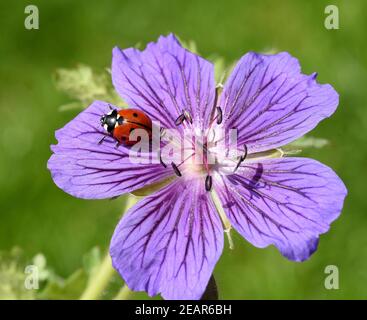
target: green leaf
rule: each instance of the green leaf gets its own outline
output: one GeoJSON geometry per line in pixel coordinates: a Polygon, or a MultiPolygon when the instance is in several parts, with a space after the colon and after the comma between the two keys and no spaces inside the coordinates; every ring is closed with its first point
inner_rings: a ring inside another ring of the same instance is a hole
{"type": "Polygon", "coordinates": [[[108,69],[103,70],[103,72],[96,72],[89,66],[80,64],[73,68],[68,69],[64,68],[60,68],[56,70],[54,77],[56,88],[67,95],[74,100],[70,103],[60,106],[60,110],[67,110],[81,108],[85,108],[95,100],[103,100],[112,104],[123,105],[121,98],[117,94],[112,86],[111,77],[108,69]]]}
{"type": "MultiPolygon", "coordinates": [[[[102,100],[115,105],[126,106],[126,105],[117,94],[112,84],[110,71],[107,67],[103,72],[97,72],[89,66],[83,64],[79,64],[74,68],[61,68],[57,69],[54,75],[54,81],[57,89],[69,96],[73,101],[62,105],[59,107],[59,111],[80,110],[87,107],[95,100],[102,100]]],[[[223,57],[214,55],[209,60],[213,61],[215,69],[215,79],[217,84],[222,84],[232,69],[234,64],[227,65],[223,57]]],[[[196,54],[199,54],[198,49],[195,42],[191,40],[186,41],[180,40],[183,47],[196,54]]],[[[135,47],[141,48],[142,46],[139,42],[135,47]]]]}
{"type": "Polygon", "coordinates": [[[18,247],[14,247],[10,252],[0,252],[0,300],[29,300],[35,298],[35,290],[29,290],[25,288],[25,280],[27,275],[24,272],[24,266],[26,265],[22,250],[18,247]]]}

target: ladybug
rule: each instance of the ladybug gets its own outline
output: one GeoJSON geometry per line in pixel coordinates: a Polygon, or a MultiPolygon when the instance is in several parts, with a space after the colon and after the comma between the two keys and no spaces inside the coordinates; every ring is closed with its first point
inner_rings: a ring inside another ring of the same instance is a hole
{"type": "MultiPolygon", "coordinates": [[[[127,146],[131,146],[135,144],[140,141],[140,137],[137,138],[137,141],[131,141],[129,138],[132,131],[136,129],[143,129],[147,131],[150,139],[152,134],[152,122],[150,118],[142,111],[137,109],[122,109],[120,110],[112,109],[109,113],[104,115],[100,118],[100,122],[104,129],[117,141],[116,148],[121,144],[127,146]]],[[[104,136],[99,143],[102,143],[106,136],[104,136]]]]}

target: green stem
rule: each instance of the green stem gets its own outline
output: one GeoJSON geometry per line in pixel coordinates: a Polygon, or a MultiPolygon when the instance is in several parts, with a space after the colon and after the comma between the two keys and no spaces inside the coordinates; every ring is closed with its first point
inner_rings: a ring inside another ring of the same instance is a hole
{"type": "Polygon", "coordinates": [[[120,290],[117,294],[113,299],[114,300],[127,300],[132,293],[132,291],[128,288],[126,284],[120,289],[120,290]]]}
{"type": "MultiPolygon", "coordinates": [[[[115,273],[109,253],[107,253],[100,266],[98,271],[94,277],[89,282],[86,288],[82,294],[79,300],[95,300],[99,299],[102,293],[105,289],[115,273]]],[[[133,196],[128,196],[125,203],[125,212],[137,202],[137,198],[133,196]]],[[[120,291],[116,297],[123,291],[124,286],[120,291]]]]}
{"type": "Polygon", "coordinates": [[[113,275],[114,275],[115,271],[112,266],[111,259],[109,253],[108,253],[103,260],[97,273],[89,283],[80,298],[80,300],[97,300],[101,294],[108,284],[113,275]]]}

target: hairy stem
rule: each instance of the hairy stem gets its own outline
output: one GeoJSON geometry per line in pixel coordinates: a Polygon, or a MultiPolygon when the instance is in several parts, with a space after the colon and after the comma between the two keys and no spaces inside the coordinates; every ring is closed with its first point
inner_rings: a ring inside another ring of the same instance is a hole
{"type": "MultiPolygon", "coordinates": [[[[114,275],[115,271],[112,265],[111,259],[109,253],[107,253],[100,266],[99,269],[94,276],[89,282],[87,286],[81,296],[79,300],[95,300],[99,299],[109,283],[111,279],[114,275]]],[[[133,196],[128,196],[125,203],[125,212],[137,202],[137,198],[133,196]]],[[[116,297],[117,297],[121,294],[122,297],[124,297],[123,293],[127,296],[127,293],[122,292],[124,287],[120,291],[116,297]]]]}
{"type": "Polygon", "coordinates": [[[97,273],[89,282],[86,288],[80,298],[80,300],[97,300],[100,296],[108,284],[113,275],[114,275],[115,271],[112,266],[111,259],[108,252],[101,264],[97,273]]]}
{"type": "Polygon", "coordinates": [[[126,283],[120,290],[117,294],[113,299],[114,300],[127,300],[130,296],[132,292],[127,286],[126,283]]]}

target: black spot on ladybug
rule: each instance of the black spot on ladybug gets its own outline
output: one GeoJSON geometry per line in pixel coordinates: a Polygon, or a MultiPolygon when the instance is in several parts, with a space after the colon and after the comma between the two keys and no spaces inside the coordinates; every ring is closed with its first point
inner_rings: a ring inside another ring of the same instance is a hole
{"type": "Polygon", "coordinates": [[[137,119],[138,115],[138,114],[134,112],[133,115],[133,117],[136,117],[137,119]]]}

